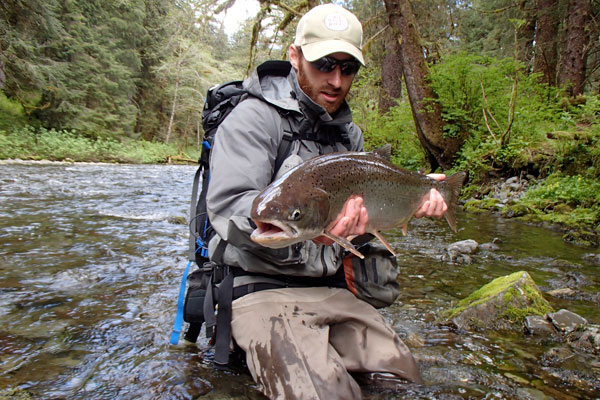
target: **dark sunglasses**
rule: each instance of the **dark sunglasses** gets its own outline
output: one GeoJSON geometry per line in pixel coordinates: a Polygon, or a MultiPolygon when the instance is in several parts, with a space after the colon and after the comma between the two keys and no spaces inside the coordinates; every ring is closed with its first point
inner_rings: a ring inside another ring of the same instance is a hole
{"type": "Polygon", "coordinates": [[[332,71],[339,65],[340,69],[342,75],[353,75],[357,73],[360,67],[360,63],[356,59],[348,60],[338,60],[332,57],[325,56],[310,63],[321,72],[328,73],[332,71]]]}

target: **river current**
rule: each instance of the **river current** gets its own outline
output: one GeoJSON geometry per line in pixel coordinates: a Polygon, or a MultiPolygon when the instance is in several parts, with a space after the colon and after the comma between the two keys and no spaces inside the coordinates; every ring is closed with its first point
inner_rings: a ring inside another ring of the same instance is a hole
{"type": "MultiPolygon", "coordinates": [[[[169,345],[169,338],[175,316],[179,285],[187,260],[189,201],[195,167],[79,164],[0,164],[0,398],[95,399],[263,399],[246,372],[221,372],[210,367],[211,350],[202,336],[196,345],[169,345]]],[[[582,249],[563,242],[558,232],[488,215],[458,214],[459,233],[453,234],[443,221],[424,219],[412,220],[406,238],[396,231],[384,234],[398,250],[402,293],[396,304],[381,311],[414,353],[423,375],[425,385],[401,385],[391,388],[364,387],[366,399],[551,399],[600,398],[600,360],[549,338],[532,337],[521,332],[458,332],[438,323],[438,316],[458,301],[496,277],[523,270],[528,271],[555,309],[569,309],[595,324],[599,324],[600,268],[586,260],[599,249],[582,249]],[[497,237],[499,250],[480,250],[469,264],[440,262],[439,257],[450,243],[471,238],[482,244],[497,237]],[[546,292],[568,286],[581,294],[575,298],[553,297],[546,292]],[[556,361],[550,357],[557,351],[571,352],[556,361]]]]}

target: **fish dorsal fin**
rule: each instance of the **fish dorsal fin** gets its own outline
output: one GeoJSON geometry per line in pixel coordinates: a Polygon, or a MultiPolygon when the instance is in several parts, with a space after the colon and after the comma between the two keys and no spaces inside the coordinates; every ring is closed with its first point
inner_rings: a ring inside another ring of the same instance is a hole
{"type": "Polygon", "coordinates": [[[373,150],[372,153],[386,160],[391,161],[391,144],[387,143],[373,150]]]}

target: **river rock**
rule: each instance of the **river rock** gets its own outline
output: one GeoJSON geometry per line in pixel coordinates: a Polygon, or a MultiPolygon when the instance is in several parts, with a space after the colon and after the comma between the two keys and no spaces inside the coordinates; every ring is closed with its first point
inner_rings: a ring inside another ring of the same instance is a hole
{"type": "Polygon", "coordinates": [[[520,271],[510,275],[497,278],[482,287],[458,303],[457,307],[447,312],[447,318],[460,329],[473,329],[477,330],[490,329],[520,329],[527,315],[536,315],[543,316],[552,311],[552,307],[544,298],[531,276],[526,271],[520,271]]]}
{"type": "Polygon", "coordinates": [[[477,250],[479,245],[477,241],[470,239],[456,242],[448,246],[447,251],[450,252],[456,252],[462,254],[473,254],[477,250]]]}
{"type": "Polygon", "coordinates": [[[187,221],[185,217],[181,216],[171,216],[168,218],[168,222],[172,224],[181,225],[187,225],[187,221]]]}
{"type": "Polygon", "coordinates": [[[500,246],[499,248],[498,242],[499,243],[502,241],[498,238],[494,238],[491,242],[481,243],[483,244],[479,245],[479,249],[491,251],[499,250],[500,246]]]}
{"type": "Polygon", "coordinates": [[[553,336],[557,334],[557,332],[553,325],[544,317],[537,315],[530,315],[525,318],[525,322],[524,327],[525,332],[532,335],[541,336],[553,336]]]}
{"type": "Polygon", "coordinates": [[[547,317],[556,329],[563,333],[568,334],[583,327],[587,326],[588,323],[586,319],[566,309],[562,309],[553,313],[549,313],[547,317]]]}
{"type": "Polygon", "coordinates": [[[572,332],[567,335],[567,340],[573,348],[595,354],[600,354],[600,325],[589,325],[572,332]]]}
{"type": "Polygon", "coordinates": [[[461,253],[454,251],[445,251],[439,258],[442,262],[446,262],[459,264],[468,265],[472,263],[472,259],[470,255],[461,253]]]}
{"type": "Polygon", "coordinates": [[[595,265],[600,266],[600,254],[588,253],[582,257],[584,260],[589,262],[595,265]]]}

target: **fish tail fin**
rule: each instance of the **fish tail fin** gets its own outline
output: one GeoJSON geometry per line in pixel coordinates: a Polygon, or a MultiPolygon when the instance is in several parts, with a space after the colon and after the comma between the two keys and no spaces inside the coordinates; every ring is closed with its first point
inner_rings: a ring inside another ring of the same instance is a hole
{"type": "Polygon", "coordinates": [[[452,175],[445,180],[447,186],[447,190],[445,194],[445,201],[448,207],[448,208],[445,214],[445,218],[451,229],[455,232],[457,232],[456,217],[456,211],[460,194],[461,189],[463,184],[466,177],[466,172],[461,171],[452,175]]]}

